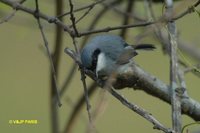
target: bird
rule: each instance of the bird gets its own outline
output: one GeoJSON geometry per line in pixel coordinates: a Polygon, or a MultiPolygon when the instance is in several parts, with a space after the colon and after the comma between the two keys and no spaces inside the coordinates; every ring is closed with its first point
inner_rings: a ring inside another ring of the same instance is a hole
{"type": "Polygon", "coordinates": [[[81,62],[84,68],[85,68],[94,72],[96,76],[97,77],[101,79],[105,79],[115,72],[119,67],[129,63],[134,56],[138,55],[137,49],[138,50],[151,50],[155,49],[155,46],[151,44],[143,44],[131,45],[127,44],[123,38],[117,35],[109,34],[104,34],[102,35],[98,35],[92,38],[83,48],[81,52],[81,62]]]}

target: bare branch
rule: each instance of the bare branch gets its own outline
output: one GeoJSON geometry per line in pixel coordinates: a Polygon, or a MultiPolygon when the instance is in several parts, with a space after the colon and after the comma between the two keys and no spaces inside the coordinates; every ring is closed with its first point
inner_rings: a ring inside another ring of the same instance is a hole
{"type": "Polygon", "coordinates": [[[192,65],[192,66],[188,64],[187,65],[184,61],[180,60],[179,59],[179,63],[184,67],[185,67],[183,70],[183,74],[187,74],[187,73],[191,72],[196,76],[200,78],[200,69],[199,71],[200,67],[200,64],[192,65]]]}
{"type": "MultiPolygon", "coordinates": [[[[72,24],[73,30],[74,28],[74,34],[76,35],[70,35],[73,36],[78,36],[79,35],[76,25],[75,16],[74,18],[73,9],[74,7],[72,3],[72,0],[69,0],[70,8],[70,17],[72,24]]],[[[75,47],[76,49],[76,53],[78,51],[77,47],[75,47]]]]}
{"type": "Polygon", "coordinates": [[[197,72],[198,69],[200,69],[200,64],[195,65],[190,67],[187,67],[184,71],[184,73],[187,73],[193,71],[193,72],[197,72]]]}
{"type": "Polygon", "coordinates": [[[198,6],[200,4],[200,0],[199,0],[195,3],[185,11],[181,13],[172,19],[174,21],[179,19],[186,15],[195,11],[194,8],[198,6]]]}
{"type": "MultiPolygon", "coordinates": [[[[170,21],[172,22],[168,22],[168,28],[170,43],[170,82],[171,96],[172,94],[171,99],[172,115],[172,119],[173,129],[174,129],[176,133],[181,133],[182,126],[181,111],[181,106],[180,97],[177,92],[178,84],[177,80],[178,72],[177,54],[177,32],[176,25],[174,21],[170,21]]],[[[173,14],[173,0],[165,0],[166,6],[166,15],[170,20],[173,14]]]]}
{"type": "Polygon", "coordinates": [[[107,90],[124,105],[141,116],[143,117],[154,125],[154,127],[152,128],[164,131],[166,133],[175,133],[174,131],[168,128],[167,128],[160,123],[157,119],[152,116],[152,114],[151,114],[145,110],[136,105],[132,103],[131,103],[122,96],[115,91],[114,92],[113,88],[111,88],[107,89],[107,90]]]}
{"type": "MultiPolygon", "coordinates": [[[[127,14],[132,12],[133,7],[134,5],[134,1],[132,0],[128,0],[127,3],[126,12],[127,14]]],[[[125,15],[124,16],[123,24],[121,25],[125,25],[129,24],[129,21],[130,17],[125,15]]],[[[124,28],[124,30],[123,28],[120,34],[121,37],[124,38],[126,37],[127,29],[128,28],[124,28]]]]}
{"type": "Polygon", "coordinates": [[[5,16],[2,20],[1,18],[0,24],[7,22],[14,17],[14,16],[17,11],[18,10],[13,9],[15,10],[11,12],[13,13],[11,13],[7,16],[5,16]]]}
{"type": "MultiPolygon", "coordinates": [[[[104,7],[108,9],[112,9],[116,14],[128,17],[132,18],[138,21],[145,22],[146,20],[134,14],[136,13],[132,12],[134,13],[129,13],[125,12],[122,10],[121,10],[114,6],[104,2],[102,3],[101,3],[104,7]]],[[[117,1],[121,2],[123,1],[119,0],[117,1]]]]}
{"type": "MultiPolygon", "coordinates": [[[[159,98],[164,101],[170,104],[171,102],[171,93],[168,86],[160,80],[154,76],[152,75],[151,75],[143,70],[138,66],[137,67],[135,63],[131,63],[126,67],[118,72],[118,75],[117,80],[114,86],[117,89],[122,89],[126,87],[128,87],[145,91],[147,93],[155,97],[159,98]]],[[[191,98],[189,97],[184,97],[181,99],[181,103],[182,113],[185,114],[186,114],[195,120],[198,121],[200,120],[200,103],[199,103],[191,98]]]]}
{"type": "Polygon", "coordinates": [[[95,30],[91,31],[81,32],[79,32],[79,37],[82,36],[88,35],[91,34],[99,33],[103,32],[107,32],[111,31],[116,30],[127,28],[142,27],[154,24],[157,22],[146,22],[142,23],[135,24],[125,25],[112,27],[108,27],[95,30]]]}
{"type": "MultiPolygon", "coordinates": [[[[90,9],[94,8],[94,6],[106,0],[99,0],[91,4],[84,6],[80,8],[75,9],[74,8],[73,13],[81,11],[89,8],[90,9]]],[[[61,15],[57,16],[57,18],[60,18],[65,16],[70,15],[70,12],[67,12],[61,15]]]]}
{"type": "Polygon", "coordinates": [[[76,24],[86,16],[87,16],[92,9],[93,8],[89,8],[79,19],[77,19],[75,23],[76,23],[76,24]]]}
{"type": "MultiPolygon", "coordinates": [[[[85,96],[84,94],[77,100],[77,104],[76,102],[75,106],[71,112],[70,116],[69,114],[70,117],[67,121],[66,125],[65,123],[66,126],[64,130],[64,133],[70,133],[74,126],[75,122],[76,121],[78,116],[79,116],[81,109],[82,109],[85,102],[85,96]]],[[[89,88],[88,91],[88,96],[89,96],[91,97],[94,93],[96,90],[97,85],[95,82],[91,84],[88,88],[89,88]]]]}
{"type": "Polygon", "coordinates": [[[90,123],[92,123],[92,119],[90,110],[91,108],[91,104],[90,106],[89,100],[88,91],[85,79],[86,79],[85,72],[84,74],[84,70],[85,69],[81,68],[81,79],[83,83],[84,92],[85,96],[85,98],[87,109],[89,120],[90,123]]]}
{"type": "MultiPolygon", "coordinates": [[[[17,11],[14,7],[14,10],[11,12],[13,13],[11,13],[7,16],[5,16],[1,21],[0,19],[0,24],[5,23],[3,22],[7,22],[14,17],[14,16],[17,11]]],[[[22,4],[26,1],[26,0],[22,0],[17,3],[22,4]]]]}

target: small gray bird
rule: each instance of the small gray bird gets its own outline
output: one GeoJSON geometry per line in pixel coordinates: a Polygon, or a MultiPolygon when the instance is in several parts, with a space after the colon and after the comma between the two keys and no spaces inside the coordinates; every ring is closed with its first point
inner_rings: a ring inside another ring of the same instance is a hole
{"type": "Polygon", "coordinates": [[[137,50],[143,49],[148,50],[152,50],[156,48],[153,45],[149,44],[131,45],[127,44],[120,36],[112,35],[98,35],[91,39],[85,46],[82,50],[81,55],[81,61],[83,66],[88,69],[93,71],[96,75],[98,78],[102,78],[107,77],[111,74],[117,70],[117,68],[128,63],[133,57],[137,55],[137,50]]]}

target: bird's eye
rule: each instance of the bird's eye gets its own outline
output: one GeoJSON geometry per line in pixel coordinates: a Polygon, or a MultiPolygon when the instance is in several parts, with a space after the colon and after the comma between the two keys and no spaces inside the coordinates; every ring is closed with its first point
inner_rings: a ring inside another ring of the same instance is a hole
{"type": "Polygon", "coordinates": [[[91,65],[90,70],[95,71],[97,63],[98,57],[99,53],[100,55],[101,50],[99,49],[97,49],[93,52],[92,57],[92,67],[91,65]]]}

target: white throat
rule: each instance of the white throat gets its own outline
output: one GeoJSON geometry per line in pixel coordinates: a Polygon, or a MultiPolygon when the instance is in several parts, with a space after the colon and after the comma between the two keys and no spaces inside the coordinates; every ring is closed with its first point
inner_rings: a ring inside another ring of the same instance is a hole
{"type": "Polygon", "coordinates": [[[105,55],[105,53],[100,53],[98,56],[97,64],[96,69],[96,73],[97,77],[104,77],[104,78],[108,76],[114,72],[112,71],[116,71],[117,67],[114,61],[105,55]]]}
{"type": "Polygon", "coordinates": [[[107,60],[105,54],[104,53],[100,53],[98,56],[97,64],[96,69],[96,73],[98,76],[97,72],[100,71],[101,71],[106,68],[106,63],[107,65],[106,60],[107,60]]]}

